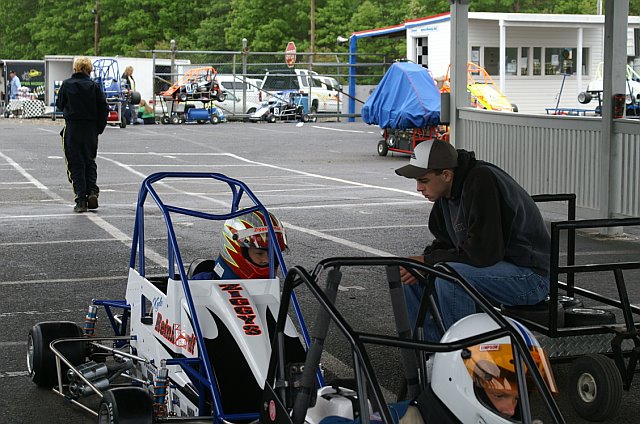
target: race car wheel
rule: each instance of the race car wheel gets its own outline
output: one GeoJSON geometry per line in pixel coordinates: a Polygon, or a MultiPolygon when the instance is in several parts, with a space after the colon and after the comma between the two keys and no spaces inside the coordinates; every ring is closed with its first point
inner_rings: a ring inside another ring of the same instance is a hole
{"type": "Polygon", "coordinates": [[[182,102],[185,102],[187,99],[187,94],[185,93],[180,93],[178,96],[178,100],[182,102]]]}
{"type": "Polygon", "coordinates": [[[142,98],[140,93],[136,91],[135,91],[131,93],[130,99],[130,103],[135,105],[139,105],[142,98]]]}
{"type": "Polygon", "coordinates": [[[210,123],[214,125],[217,125],[220,121],[220,119],[218,115],[214,114],[213,113],[210,117],[210,123]]]}
{"type": "Polygon", "coordinates": [[[622,396],[622,379],[619,371],[614,362],[604,355],[594,354],[581,357],[574,361],[569,377],[569,387],[571,404],[579,415],[590,421],[602,421],[612,416],[619,408],[622,396]]]}
{"type": "Polygon", "coordinates": [[[304,114],[303,113],[301,121],[306,123],[309,122],[310,119],[309,116],[310,115],[304,114]]]}
{"type": "Polygon", "coordinates": [[[171,123],[174,124],[180,124],[180,118],[176,115],[175,115],[171,117],[171,123]]]}
{"type": "Polygon", "coordinates": [[[276,116],[273,114],[269,114],[268,116],[267,114],[266,121],[269,123],[275,123],[276,121],[276,116]]]}
{"type": "Polygon", "coordinates": [[[164,124],[170,124],[171,122],[170,118],[166,115],[161,118],[161,123],[164,124]]]}
{"type": "Polygon", "coordinates": [[[386,156],[388,152],[387,142],[386,144],[385,140],[380,140],[378,143],[377,149],[380,156],[386,156]]]}
{"type": "Polygon", "coordinates": [[[140,424],[153,423],[153,401],[147,390],[137,387],[120,387],[105,391],[98,410],[98,424],[140,424]]]}
{"type": "MultiPolygon", "coordinates": [[[[52,341],[63,338],[79,337],[83,337],[83,330],[76,324],[72,322],[63,321],[59,322],[41,322],[32,327],[28,335],[27,348],[27,368],[32,381],[39,387],[46,388],[54,387],[58,383],[55,356],[49,346],[52,341]]],[[[87,346],[85,342],[77,343],[63,343],[57,345],[58,350],[74,365],[78,365],[84,362],[86,355],[86,350],[87,346]]],[[[67,367],[63,365],[62,372],[63,380],[66,380],[66,373],[67,367]]]]}
{"type": "Polygon", "coordinates": [[[512,112],[517,113],[518,111],[518,107],[517,105],[512,103],[511,105],[512,109],[512,112]]]}
{"type": "Polygon", "coordinates": [[[582,104],[587,104],[592,100],[592,96],[590,93],[586,92],[580,92],[578,96],[578,102],[582,104]]]}
{"type": "Polygon", "coordinates": [[[389,147],[394,147],[396,143],[396,138],[395,134],[391,134],[388,136],[387,143],[389,147]]]}
{"type": "Polygon", "coordinates": [[[127,121],[125,115],[124,117],[124,113],[121,113],[121,117],[119,125],[120,128],[126,128],[127,125],[127,121]]]}
{"type": "Polygon", "coordinates": [[[203,124],[207,121],[205,120],[200,119],[196,121],[198,122],[196,123],[201,124],[203,124]]]}
{"type": "Polygon", "coordinates": [[[611,311],[595,308],[573,308],[565,311],[565,327],[572,327],[586,326],[599,325],[606,325],[615,324],[616,321],[615,314],[611,311]]]}
{"type": "Polygon", "coordinates": [[[216,97],[217,101],[222,102],[224,102],[226,98],[226,96],[223,92],[219,92],[216,97]]]}

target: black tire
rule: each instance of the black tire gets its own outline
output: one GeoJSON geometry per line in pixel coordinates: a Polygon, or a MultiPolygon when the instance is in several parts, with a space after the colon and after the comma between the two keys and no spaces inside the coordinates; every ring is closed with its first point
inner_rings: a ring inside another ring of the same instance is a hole
{"type": "Polygon", "coordinates": [[[396,135],[394,134],[390,134],[387,139],[386,142],[387,143],[389,147],[394,147],[396,144],[396,135]]]}
{"type": "Polygon", "coordinates": [[[198,124],[203,124],[207,121],[205,120],[200,119],[196,121],[198,124]]]}
{"type": "Polygon", "coordinates": [[[303,113],[301,121],[305,123],[309,122],[310,119],[309,116],[310,115],[304,114],[303,113]]]}
{"type": "MultiPolygon", "coordinates": [[[[83,336],[83,331],[77,324],[72,322],[63,321],[61,322],[44,322],[36,324],[29,332],[27,346],[27,368],[29,372],[31,380],[39,387],[44,388],[50,388],[56,386],[58,382],[55,356],[49,346],[51,342],[57,339],[83,336]]],[[[77,343],[65,343],[57,346],[59,351],[74,365],[78,365],[84,362],[86,355],[86,350],[87,346],[85,342],[77,343]]],[[[66,373],[67,367],[63,365],[62,370],[63,382],[66,382],[66,373]]]]}
{"type": "Polygon", "coordinates": [[[518,112],[518,108],[517,105],[512,103],[511,105],[512,107],[512,112],[516,113],[518,112]]]}
{"type": "Polygon", "coordinates": [[[178,96],[178,100],[182,102],[185,102],[187,99],[187,94],[185,93],[180,93],[178,96]]]}
{"type": "Polygon", "coordinates": [[[138,105],[140,102],[142,98],[140,93],[136,91],[135,91],[131,93],[130,99],[130,103],[136,105],[138,105]]]}
{"type": "Polygon", "coordinates": [[[601,309],[593,308],[574,308],[565,311],[565,327],[572,327],[588,326],[599,325],[606,325],[615,324],[616,320],[615,315],[613,312],[601,309]]]}
{"type": "Polygon", "coordinates": [[[622,379],[618,369],[613,361],[603,355],[586,355],[573,362],[569,377],[570,402],[580,416],[590,421],[602,421],[612,416],[619,408],[622,397],[622,379]]]}
{"type": "Polygon", "coordinates": [[[269,114],[268,116],[267,114],[266,121],[269,123],[275,123],[276,121],[276,116],[273,114],[269,114]]]}
{"type": "Polygon", "coordinates": [[[124,113],[121,113],[120,118],[120,120],[119,127],[125,129],[127,125],[127,121],[125,115],[124,117],[124,113]]]}
{"type": "Polygon", "coordinates": [[[588,104],[592,99],[593,98],[591,94],[587,92],[580,92],[578,96],[578,102],[582,104],[588,104]]]}
{"type": "Polygon", "coordinates": [[[388,152],[388,149],[387,144],[385,140],[381,140],[378,142],[377,149],[379,156],[386,156],[388,152]]]}
{"type": "Polygon", "coordinates": [[[566,296],[559,296],[558,299],[559,301],[562,305],[565,310],[567,310],[575,308],[581,308],[584,306],[582,300],[581,300],[577,298],[566,296]]]}
{"type": "Polygon", "coordinates": [[[154,419],[153,406],[153,401],[147,390],[137,387],[120,387],[105,391],[98,410],[98,424],[152,424],[154,419]]]}
{"type": "Polygon", "coordinates": [[[170,120],[172,124],[180,124],[180,117],[176,115],[175,115],[171,117],[170,120]]]}
{"type": "Polygon", "coordinates": [[[217,101],[222,102],[224,102],[226,98],[226,95],[222,92],[218,92],[217,96],[216,97],[217,101]]]}
{"type": "Polygon", "coordinates": [[[170,124],[171,122],[170,118],[169,117],[169,116],[164,115],[161,119],[161,123],[167,125],[165,124],[170,124]]]}
{"type": "Polygon", "coordinates": [[[210,123],[214,125],[217,125],[220,121],[220,119],[218,115],[216,114],[212,114],[210,117],[210,123]]]}

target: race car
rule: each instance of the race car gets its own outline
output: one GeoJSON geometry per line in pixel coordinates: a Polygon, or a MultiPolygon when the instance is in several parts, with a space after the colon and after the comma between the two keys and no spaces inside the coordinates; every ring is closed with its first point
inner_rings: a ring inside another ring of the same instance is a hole
{"type": "Polygon", "coordinates": [[[198,100],[204,102],[208,102],[214,100],[221,102],[225,100],[225,95],[216,78],[217,73],[213,66],[207,66],[205,67],[200,67],[189,70],[170,87],[165,91],[159,94],[166,98],[183,102],[190,100],[198,100]]]}
{"type": "Polygon", "coordinates": [[[306,112],[303,102],[306,98],[297,91],[282,91],[271,97],[266,101],[251,115],[249,119],[254,122],[261,121],[265,121],[269,123],[274,123],[278,120],[285,121],[290,121],[309,122],[310,118],[306,112]]]}
{"type": "MultiPolygon", "coordinates": [[[[185,219],[197,221],[201,229],[190,233],[197,237],[211,231],[211,221],[227,220],[253,213],[267,215],[268,211],[244,183],[221,174],[209,173],[157,173],[145,178],[139,193],[125,300],[92,300],[82,326],[72,322],[41,322],[32,327],[28,339],[27,365],[32,381],[40,387],[51,388],[66,400],[96,414],[100,423],[150,423],[171,418],[199,419],[214,423],[254,420],[258,418],[263,387],[267,377],[274,324],[278,315],[280,299],[280,281],[276,274],[278,266],[283,276],[287,272],[274,224],[268,219],[263,227],[247,228],[257,234],[267,234],[269,264],[264,279],[193,279],[194,275],[214,267],[211,260],[194,260],[189,267],[183,260],[183,251],[189,251],[178,232],[182,227],[171,223],[185,219]],[[180,200],[168,194],[160,196],[156,188],[186,180],[210,181],[218,192],[221,183],[229,188],[228,211],[217,214],[199,211],[174,203],[180,200]],[[159,275],[150,263],[148,246],[154,241],[145,239],[147,234],[157,235],[157,231],[166,231],[167,256],[162,266],[167,272],[159,275]],[[114,335],[102,336],[97,321],[99,308],[103,308],[114,335]],[[145,222],[146,201],[156,205],[164,219],[161,226],[155,218],[145,222]],[[96,396],[101,398],[96,411],[89,407],[96,396]]],[[[297,331],[292,319],[288,319],[280,342],[290,347],[290,361],[282,364],[289,369],[301,368],[295,361],[304,361],[304,350],[298,332],[308,343],[309,339],[299,314],[297,331]]],[[[219,239],[219,234],[205,236],[205,243],[219,239]]],[[[295,296],[290,300],[298,305],[295,296]]]]}

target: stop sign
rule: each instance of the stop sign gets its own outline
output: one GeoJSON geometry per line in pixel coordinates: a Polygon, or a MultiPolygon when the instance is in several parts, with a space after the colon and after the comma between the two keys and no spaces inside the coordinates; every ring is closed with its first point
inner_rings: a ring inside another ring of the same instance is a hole
{"type": "Polygon", "coordinates": [[[294,42],[290,41],[287,45],[285,52],[285,61],[287,65],[289,68],[293,68],[296,61],[296,47],[294,42]]]}

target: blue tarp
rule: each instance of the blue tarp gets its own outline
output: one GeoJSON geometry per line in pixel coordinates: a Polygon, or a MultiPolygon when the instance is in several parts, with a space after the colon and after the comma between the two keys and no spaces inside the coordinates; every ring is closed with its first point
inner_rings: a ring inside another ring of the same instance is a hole
{"type": "Polygon", "coordinates": [[[363,107],[361,112],[363,121],[369,124],[378,124],[381,128],[402,129],[421,128],[438,125],[440,121],[440,93],[430,73],[423,67],[411,62],[397,62],[392,65],[382,79],[363,107]]]}

